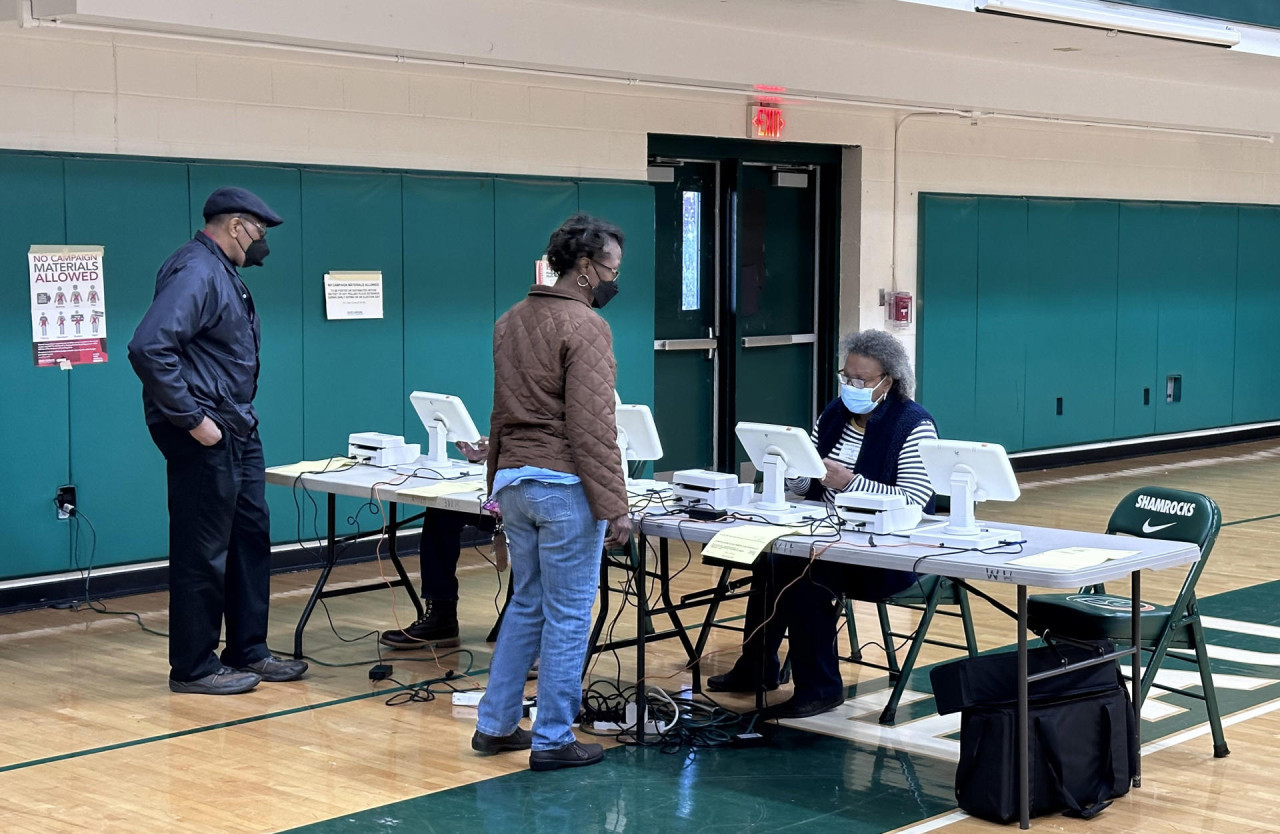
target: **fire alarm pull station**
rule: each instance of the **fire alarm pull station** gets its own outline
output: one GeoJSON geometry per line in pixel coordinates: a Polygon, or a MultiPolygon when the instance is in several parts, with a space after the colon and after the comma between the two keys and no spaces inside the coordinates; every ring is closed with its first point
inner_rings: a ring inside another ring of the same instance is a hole
{"type": "Polygon", "coordinates": [[[886,302],[886,320],[896,328],[906,328],[912,323],[912,293],[905,291],[894,291],[887,294],[886,302]]]}

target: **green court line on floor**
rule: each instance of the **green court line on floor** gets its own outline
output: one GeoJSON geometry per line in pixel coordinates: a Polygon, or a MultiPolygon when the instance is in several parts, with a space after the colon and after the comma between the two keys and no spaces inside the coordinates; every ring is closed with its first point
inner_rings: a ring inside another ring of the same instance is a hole
{"type": "MultiPolygon", "coordinates": [[[[204,725],[170,733],[136,739],[44,758],[0,766],[1,773],[93,755],[110,751],[245,725],[262,721],[378,697],[383,697],[422,686],[420,683],[400,686],[300,707],[257,715],[209,725],[204,725]]],[[[489,669],[482,669],[467,674],[485,674],[489,669]]],[[[443,682],[443,679],[430,679],[431,684],[443,682]]]]}
{"type": "Polygon", "coordinates": [[[1280,513],[1266,515],[1227,522],[1223,522],[1221,526],[1229,526],[1276,518],[1280,518],[1280,513]]]}

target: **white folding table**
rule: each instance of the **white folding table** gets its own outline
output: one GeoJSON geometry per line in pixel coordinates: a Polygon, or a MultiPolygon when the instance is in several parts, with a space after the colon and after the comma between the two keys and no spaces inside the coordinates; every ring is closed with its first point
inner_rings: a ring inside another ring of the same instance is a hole
{"type": "MultiPolygon", "coordinates": [[[[400,559],[397,548],[397,529],[412,519],[398,520],[398,504],[435,508],[476,515],[481,512],[481,492],[475,490],[436,497],[426,497],[404,492],[408,489],[442,483],[446,479],[403,475],[386,468],[357,465],[344,469],[296,475],[270,468],[266,470],[266,483],[325,494],[327,501],[327,529],[322,571],[294,631],[294,658],[301,658],[303,633],[317,602],[321,599],[395,587],[405,588],[419,618],[424,614],[422,603],[400,559]],[[397,579],[331,589],[325,587],[337,561],[336,498],[339,494],[387,504],[387,524],[381,532],[388,536],[388,556],[397,574],[397,579]]],[[[459,484],[483,482],[483,477],[456,479],[459,484]]]]}
{"type": "MultiPolygon", "coordinates": [[[[1132,699],[1136,711],[1140,704],[1140,572],[1190,564],[1201,558],[1198,546],[1188,543],[1020,525],[1020,531],[1025,543],[1018,547],[989,548],[989,553],[910,545],[904,537],[845,532],[834,543],[829,536],[788,535],[773,541],[770,552],[807,559],[820,548],[823,561],[1017,585],[1017,703],[1019,796],[1021,828],[1029,828],[1028,683],[1050,677],[1080,666],[1109,662],[1128,655],[1131,660],[1132,699]],[[1131,646],[1084,662],[1028,676],[1027,665],[1027,590],[1029,586],[1069,590],[1126,577],[1131,581],[1131,646]],[[1084,547],[1138,552],[1091,567],[1076,569],[1035,568],[1011,563],[1018,558],[1066,547],[1084,547]]],[[[640,571],[644,570],[647,537],[659,538],[664,564],[667,544],[672,539],[705,543],[729,524],[720,522],[696,522],[682,517],[649,515],[641,521],[640,571]]],[[[644,642],[638,646],[637,676],[644,676],[644,642]]],[[[1140,786],[1140,762],[1135,767],[1133,786],[1140,786]]],[[[644,727],[643,713],[636,726],[644,727]]],[[[1140,745],[1141,721],[1137,721],[1140,745]]],[[[742,520],[731,524],[753,524],[742,520]]]]}

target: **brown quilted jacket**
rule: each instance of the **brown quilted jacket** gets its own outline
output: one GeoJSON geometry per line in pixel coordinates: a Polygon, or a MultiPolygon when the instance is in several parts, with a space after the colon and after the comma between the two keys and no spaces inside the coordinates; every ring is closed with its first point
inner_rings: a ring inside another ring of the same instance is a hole
{"type": "Polygon", "coordinates": [[[616,372],[610,325],[590,307],[584,292],[568,281],[553,287],[534,285],[526,298],[512,307],[496,323],[494,337],[494,391],[487,476],[491,492],[495,473],[501,469],[534,466],[578,475],[595,519],[610,520],[626,514],[628,507],[617,439],[614,392],[616,372]]]}

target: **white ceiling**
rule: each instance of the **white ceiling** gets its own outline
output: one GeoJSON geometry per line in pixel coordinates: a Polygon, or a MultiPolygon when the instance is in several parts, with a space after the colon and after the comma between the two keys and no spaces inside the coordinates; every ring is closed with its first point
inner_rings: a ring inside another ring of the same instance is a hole
{"type": "Polygon", "coordinates": [[[670,21],[674,25],[696,21],[731,30],[795,34],[816,39],[1036,65],[1048,68],[1180,81],[1189,84],[1275,90],[1280,82],[1280,59],[1212,46],[1015,17],[931,6],[915,0],[635,0],[545,0],[550,5],[581,6],[670,21]]]}

